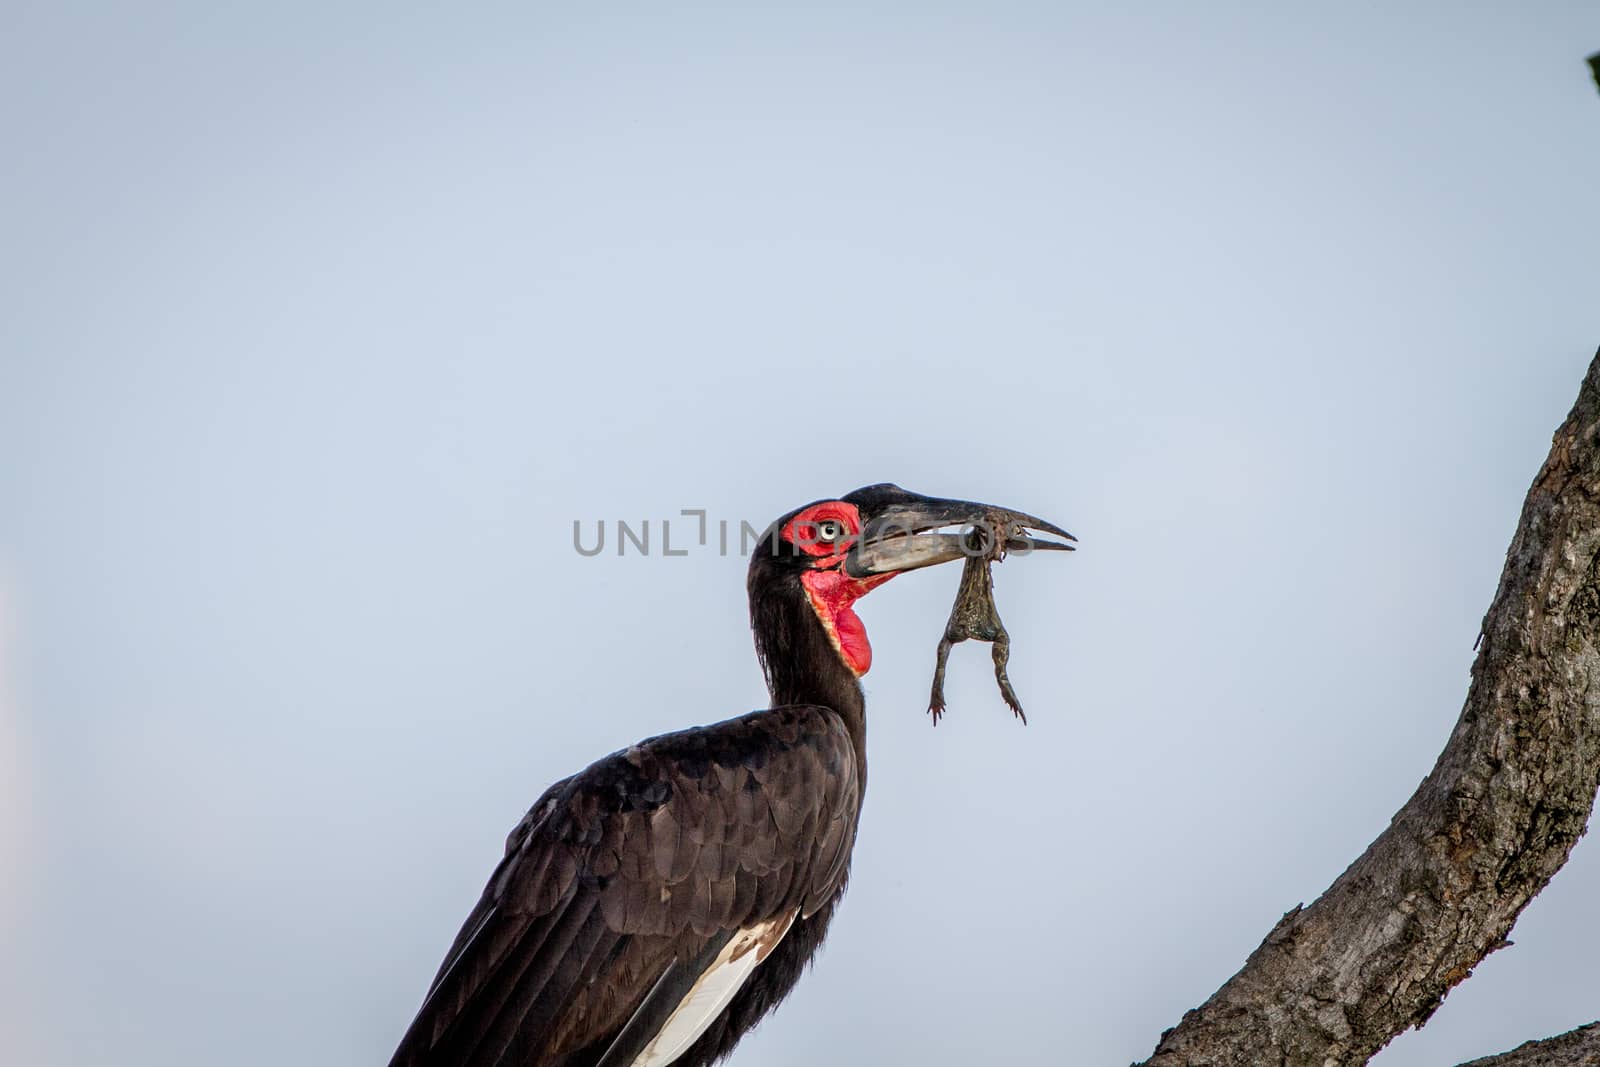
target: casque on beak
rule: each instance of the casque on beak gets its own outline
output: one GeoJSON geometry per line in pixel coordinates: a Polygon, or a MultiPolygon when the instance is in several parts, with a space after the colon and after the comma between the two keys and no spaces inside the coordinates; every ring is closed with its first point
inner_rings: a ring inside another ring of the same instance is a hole
{"type": "Polygon", "coordinates": [[[861,537],[845,557],[844,572],[851,577],[862,578],[905,571],[963,559],[974,552],[968,535],[977,530],[985,550],[995,535],[1004,537],[1006,551],[1022,554],[1036,550],[1072,551],[1074,536],[1056,525],[1023,512],[977,502],[924,497],[888,486],[898,492],[876,507],[866,507],[861,537]],[[1043,535],[1050,535],[1063,541],[1047,540],[1043,535]]]}

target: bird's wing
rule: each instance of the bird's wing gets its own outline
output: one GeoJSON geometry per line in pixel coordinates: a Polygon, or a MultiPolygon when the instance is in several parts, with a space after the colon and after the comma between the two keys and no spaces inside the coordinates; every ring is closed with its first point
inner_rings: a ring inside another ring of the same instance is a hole
{"type": "Polygon", "coordinates": [[[562,1062],[645,1067],[671,1063],[712,1022],[795,919],[821,908],[843,885],[856,827],[861,784],[854,751],[840,718],[829,709],[796,705],[648,740],[598,762],[547,791],[508,837],[506,853],[448,955],[390,1067],[535,1067],[562,1062]]]}

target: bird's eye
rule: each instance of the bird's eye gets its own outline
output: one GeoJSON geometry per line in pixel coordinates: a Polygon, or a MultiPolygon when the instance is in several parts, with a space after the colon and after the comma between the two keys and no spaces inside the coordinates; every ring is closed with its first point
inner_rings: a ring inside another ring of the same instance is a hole
{"type": "Polygon", "coordinates": [[[820,521],[816,524],[817,535],[820,541],[831,542],[840,540],[845,534],[844,524],[837,520],[828,519],[820,521]]]}

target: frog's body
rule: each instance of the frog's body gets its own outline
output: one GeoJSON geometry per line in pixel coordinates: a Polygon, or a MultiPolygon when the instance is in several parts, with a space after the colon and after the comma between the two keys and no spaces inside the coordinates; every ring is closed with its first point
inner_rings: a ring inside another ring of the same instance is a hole
{"type": "Polygon", "coordinates": [[[948,655],[952,645],[971,639],[991,643],[996,678],[1004,701],[1025,724],[1026,717],[1006,673],[1010,640],[994,601],[991,565],[1003,552],[1003,547],[991,552],[969,555],[965,562],[958,593],[937,651],[937,658],[930,699],[930,712],[936,725],[945,708],[943,685],[948,655]]]}

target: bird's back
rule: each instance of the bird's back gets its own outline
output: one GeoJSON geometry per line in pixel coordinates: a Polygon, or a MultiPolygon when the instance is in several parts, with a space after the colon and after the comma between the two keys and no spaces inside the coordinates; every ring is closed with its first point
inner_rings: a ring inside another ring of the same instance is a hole
{"type": "Polygon", "coordinates": [[[822,940],[847,877],[865,773],[860,755],[839,715],[825,707],[796,704],[660,736],[613,754],[547,789],[508,837],[506,853],[453,945],[390,1067],[542,1067],[697,1067],[718,1057],[787,993],[822,940]]]}

